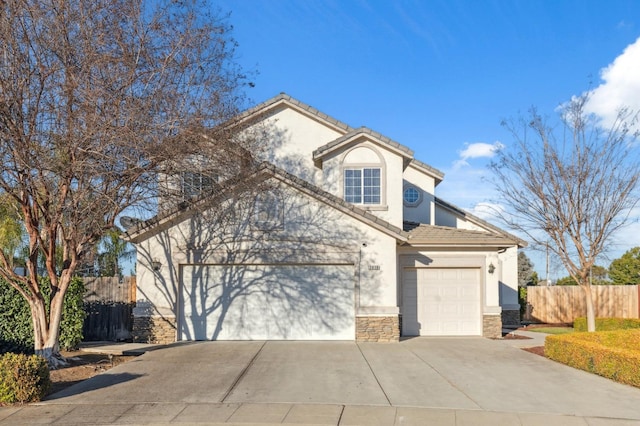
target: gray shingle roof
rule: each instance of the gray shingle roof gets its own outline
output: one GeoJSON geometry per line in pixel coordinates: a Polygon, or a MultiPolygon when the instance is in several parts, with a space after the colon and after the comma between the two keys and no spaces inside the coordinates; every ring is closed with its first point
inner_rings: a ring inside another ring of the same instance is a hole
{"type": "Polygon", "coordinates": [[[524,247],[528,245],[525,241],[510,233],[458,207],[435,196],[434,199],[436,204],[453,211],[474,223],[492,230],[501,235],[516,242],[519,246],[524,247]]]}
{"type": "Polygon", "coordinates": [[[409,235],[409,245],[455,246],[475,246],[508,247],[518,244],[516,240],[508,238],[502,235],[486,232],[470,230],[440,226],[436,226],[411,222],[404,222],[403,228],[409,235]]]}

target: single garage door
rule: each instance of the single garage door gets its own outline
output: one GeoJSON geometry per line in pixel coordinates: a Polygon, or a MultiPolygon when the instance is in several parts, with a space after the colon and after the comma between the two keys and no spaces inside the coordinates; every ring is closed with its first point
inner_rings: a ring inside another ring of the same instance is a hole
{"type": "Polygon", "coordinates": [[[442,336],[471,335],[481,335],[482,329],[480,282],[480,268],[408,268],[403,270],[403,335],[442,336]]]}
{"type": "Polygon", "coordinates": [[[182,265],[179,319],[180,340],[355,340],[354,290],[354,266],[345,264],[317,265],[312,264],[270,265],[182,265]]]}

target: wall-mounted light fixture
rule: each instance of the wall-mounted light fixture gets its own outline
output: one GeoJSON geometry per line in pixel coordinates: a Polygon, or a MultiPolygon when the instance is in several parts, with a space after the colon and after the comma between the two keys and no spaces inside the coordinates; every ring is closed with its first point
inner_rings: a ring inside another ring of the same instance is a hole
{"type": "Polygon", "coordinates": [[[157,272],[161,270],[162,265],[160,261],[156,259],[154,259],[151,263],[151,264],[153,271],[157,272]]]}
{"type": "Polygon", "coordinates": [[[494,267],[493,263],[490,263],[488,266],[488,272],[491,274],[493,274],[495,270],[495,265],[494,267]]]}

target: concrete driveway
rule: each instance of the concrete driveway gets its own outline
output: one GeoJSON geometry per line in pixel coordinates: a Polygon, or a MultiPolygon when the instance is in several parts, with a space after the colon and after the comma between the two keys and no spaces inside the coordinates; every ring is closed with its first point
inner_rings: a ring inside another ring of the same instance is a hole
{"type": "Polygon", "coordinates": [[[55,404],[154,403],[260,403],[327,404],[414,407],[532,413],[548,413],[581,416],[632,419],[640,420],[640,390],[573,369],[513,347],[506,342],[475,338],[416,338],[393,344],[338,342],[208,342],[186,344],[151,352],[53,396],[48,402],[55,404]]]}
{"type": "Polygon", "coordinates": [[[150,352],[52,396],[39,405],[0,408],[0,424],[261,424],[389,425],[432,424],[457,426],[468,425],[640,425],[640,390],[564,366],[517,348],[519,341],[497,341],[480,338],[416,338],[393,344],[338,342],[209,342],[181,344],[150,352]]]}

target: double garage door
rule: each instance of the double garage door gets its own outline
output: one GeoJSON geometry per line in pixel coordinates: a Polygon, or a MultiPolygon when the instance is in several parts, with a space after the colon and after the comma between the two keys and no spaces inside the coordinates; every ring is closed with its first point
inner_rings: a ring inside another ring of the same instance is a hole
{"type": "Polygon", "coordinates": [[[403,273],[403,306],[402,310],[403,336],[457,336],[481,335],[482,331],[480,268],[404,268],[403,273]]]}
{"type": "Polygon", "coordinates": [[[355,340],[354,290],[354,264],[292,264],[288,265],[274,264],[258,264],[254,265],[181,265],[181,287],[178,314],[179,340],[355,340]]]}

